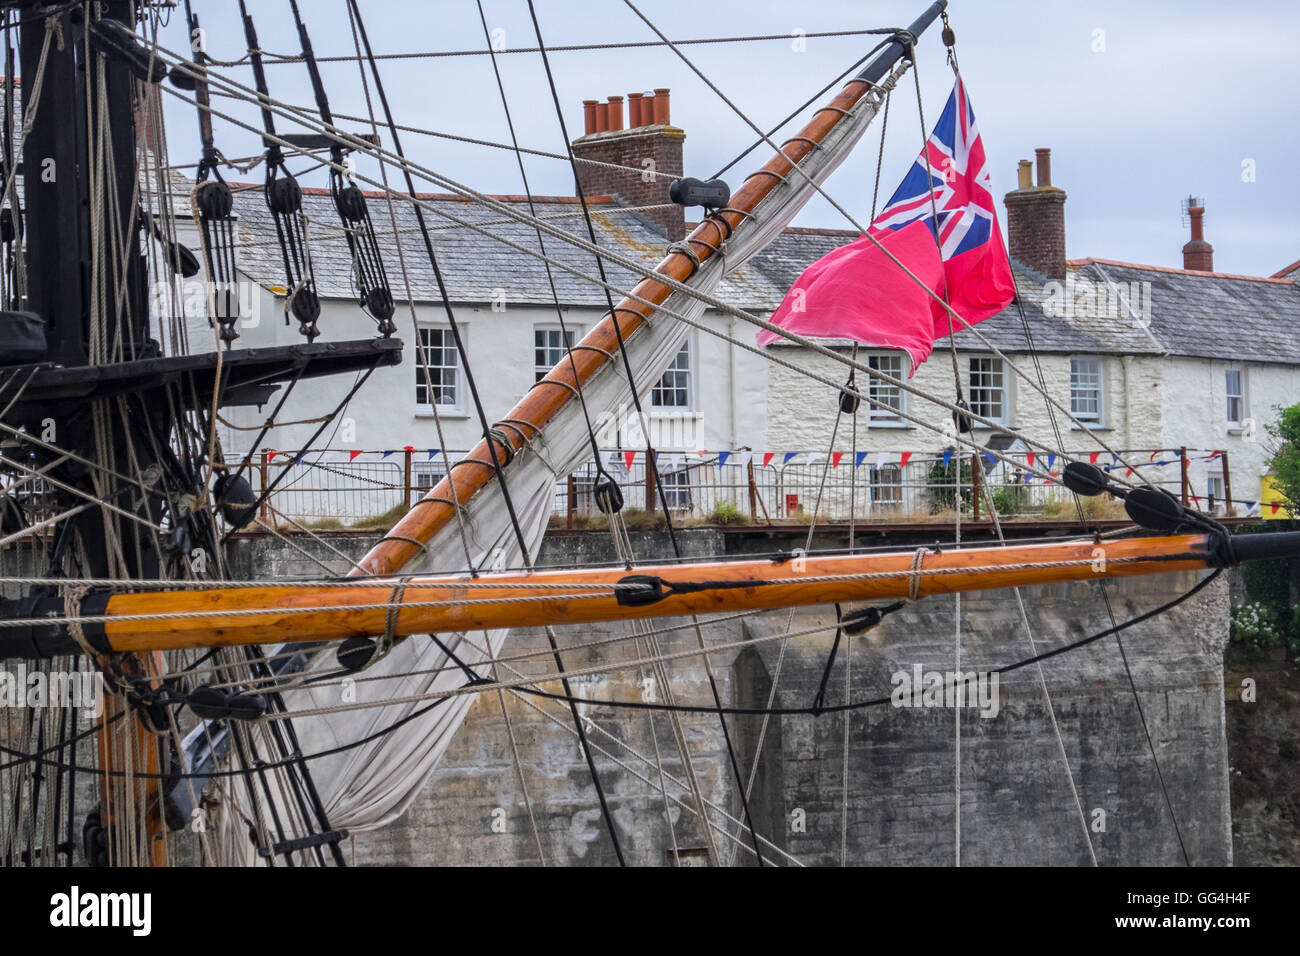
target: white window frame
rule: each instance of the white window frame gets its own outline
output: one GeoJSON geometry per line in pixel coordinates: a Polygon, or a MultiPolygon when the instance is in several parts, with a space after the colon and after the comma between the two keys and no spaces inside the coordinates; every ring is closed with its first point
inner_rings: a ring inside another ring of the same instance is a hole
{"type": "MultiPolygon", "coordinates": [[[[906,428],[911,426],[902,416],[907,410],[907,392],[900,387],[881,380],[878,387],[882,390],[896,393],[897,401],[897,411],[879,408],[868,402],[868,428],[906,428]]],[[[902,380],[906,376],[908,357],[902,352],[869,353],[865,358],[864,364],[880,370],[902,380]],[[880,369],[881,359],[897,366],[897,373],[892,368],[880,369]]],[[[873,397],[874,379],[868,375],[866,397],[873,397]]]]}
{"type": "Polygon", "coordinates": [[[1229,428],[1242,428],[1245,420],[1248,416],[1246,371],[1243,366],[1233,365],[1225,368],[1224,372],[1225,394],[1225,417],[1229,428]],[[1231,378],[1236,374],[1236,393],[1231,390],[1231,378]],[[1231,411],[1234,400],[1237,404],[1237,416],[1233,418],[1231,411]]]}
{"type": "Polygon", "coordinates": [[[678,512],[688,512],[692,510],[693,489],[691,479],[690,468],[684,467],[674,471],[664,471],[659,474],[660,483],[668,509],[678,512]]]}
{"type": "MultiPolygon", "coordinates": [[[[438,402],[437,407],[439,414],[463,412],[464,404],[465,375],[460,355],[449,327],[432,325],[421,325],[418,329],[419,340],[415,352],[415,402],[417,415],[433,415],[433,407],[427,400],[427,387],[424,368],[425,333],[440,333],[443,337],[439,350],[451,355],[454,365],[436,365],[429,363],[430,373],[437,369],[455,369],[456,379],[453,385],[454,402],[438,402]]],[[[461,332],[462,340],[467,350],[468,345],[466,332],[462,326],[461,332]]]]}
{"type": "Polygon", "coordinates": [[[1101,356],[1071,356],[1069,362],[1070,414],[1077,422],[1089,425],[1102,426],[1105,420],[1105,368],[1101,356]],[[1085,397],[1089,391],[1095,392],[1096,412],[1081,412],[1076,406],[1076,399],[1079,392],[1085,397]],[[1095,382],[1087,385],[1076,384],[1077,378],[1080,374],[1095,375],[1095,382]],[[1077,366],[1085,363],[1092,365],[1093,369],[1083,372],[1077,366]]]}
{"type": "Polygon", "coordinates": [[[888,464],[881,466],[870,466],[868,474],[869,490],[873,507],[884,509],[901,509],[903,502],[903,470],[898,464],[888,464]]]}
{"type": "Polygon", "coordinates": [[[446,475],[440,451],[434,459],[423,462],[413,463],[412,472],[412,491],[424,492],[434,488],[446,475]]]}
{"type": "Polygon", "coordinates": [[[1213,514],[1226,514],[1227,506],[1223,475],[1208,475],[1206,482],[1206,504],[1208,508],[1212,497],[1213,499],[1213,514]]]}
{"type": "MultiPolygon", "coordinates": [[[[968,356],[967,362],[968,378],[968,400],[972,411],[998,424],[1007,424],[1010,420],[1010,392],[1006,366],[1005,362],[996,356],[986,355],[968,356]],[[982,409],[980,404],[992,404],[977,399],[977,392],[999,393],[1000,414],[992,414],[982,409]],[[1000,382],[997,386],[976,384],[976,376],[991,375],[996,374],[1000,382]]],[[[974,428],[985,428],[990,427],[983,422],[974,420],[974,428]]]]}
{"type": "Polygon", "coordinates": [[[698,354],[694,336],[689,336],[660,380],[651,387],[651,409],[660,413],[685,413],[694,412],[696,405],[696,374],[698,366],[698,354]],[[668,389],[677,390],[684,386],[678,385],[666,386],[665,383],[670,375],[685,373],[686,404],[662,404],[659,399],[662,392],[668,389]],[[682,352],[687,356],[687,368],[683,370],[671,368],[681,359],[682,352]]]}
{"type": "MultiPolygon", "coordinates": [[[[563,334],[567,331],[569,351],[580,341],[582,337],[578,328],[566,322],[563,330],[558,323],[540,324],[535,325],[533,329],[533,362],[535,381],[539,381],[544,378],[559,361],[553,362],[544,366],[537,361],[538,350],[537,337],[539,333],[554,334],[558,341],[563,342],[563,334]]],[[[567,354],[567,350],[561,345],[555,347],[561,361],[567,354]]],[[[553,347],[549,344],[540,348],[549,353],[553,347]]]]}

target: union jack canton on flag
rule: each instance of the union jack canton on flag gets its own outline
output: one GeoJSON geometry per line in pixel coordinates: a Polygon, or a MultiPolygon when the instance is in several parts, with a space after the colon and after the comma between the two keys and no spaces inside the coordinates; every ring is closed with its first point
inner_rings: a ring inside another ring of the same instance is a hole
{"type": "MultiPolygon", "coordinates": [[[[870,346],[904,349],[912,358],[909,374],[929,355],[936,340],[964,327],[934,298],[945,299],[966,323],[974,324],[1000,311],[1014,299],[1014,284],[998,221],[986,155],[964,84],[959,75],[948,101],[920,155],[865,236],[828,254],[803,272],[771,319],[774,324],[804,335],[827,338],[848,338],[870,346]],[[923,282],[921,287],[881,250],[881,245],[923,282]]],[[[768,345],[780,337],[765,330],[759,334],[758,345],[768,345]]]]}

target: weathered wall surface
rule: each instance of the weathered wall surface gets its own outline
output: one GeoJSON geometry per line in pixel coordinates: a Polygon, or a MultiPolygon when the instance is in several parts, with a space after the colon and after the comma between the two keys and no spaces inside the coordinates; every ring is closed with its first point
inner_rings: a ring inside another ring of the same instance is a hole
{"type": "MultiPolygon", "coordinates": [[[[1175,818],[1192,864],[1232,862],[1222,668],[1229,607],[1221,581],[1177,609],[1122,634],[1138,697],[1131,690],[1114,637],[1043,662],[1042,669],[1099,864],[1181,864],[1175,818]],[[1174,812],[1167,807],[1137,711],[1140,701],[1174,812]]],[[[859,863],[946,865],[954,860],[954,709],[898,708],[887,704],[843,713],[773,717],[731,717],[728,724],[745,775],[764,739],[750,804],[765,858],[810,864],[859,863]]],[[[480,696],[442,764],[403,821],[382,831],[357,835],[353,849],[358,864],[535,864],[539,857],[528,814],[531,807],[547,864],[590,865],[616,862],[590,775],[577,743],[567,705],[509,691],[503,697],[525,782],[519,785],[500,697],[480,696]]],[[[998,715],[984,719],[974,707],[961,711],[961,854],[966,863],[1087,864],[1087,846],[1035,666],[1001,674],[998,715]]],[[[660,713],[592,706],[581,709],[624,854],[633,864],[662,864],[675,840],[695,858],[706,846],[670,718],[660,713]],[[663,757],[663,779],[655,761],[656,746],[663,757]]],[[[794,613],[790,629],[816,631],[784,641],[789,612],[708,622],[703,631],[709,645],[736,644],[712,657],[721,698],[728,705],[763,708],[774,681],[777,707],[806,708],[818,693],[833,639],[833,620],[823,608],[794,613]]],[[[953,671],[956,600],[945,597],[923,600],[841,647],[829,675],[825,705],[889,696],[897,671],[953,671]]],[[[736,839],[742,809],[716,715],[681,714],[681,730],[712,818],[723,861],[753,862],[747,838],[736,839]]],[[[982,671],[1022,660],[1033,653],[1013,592],[999,591],[961,598],[961,669],[982,671]]],[[[1040,653],[1109,626],[1106,605],[1095,582],[1023,590],[1031,634],[1040,653]]],[[[632,642],[607,643],[629,632],[612,626],[557,630],[569,670],[637,659],[646,649],[632,642]]],[[[1190,574],[1109,582],[1110,603],[1120,621],[1178,596],[1195,581],[1190,574]]],[[[631,668],[574,679],[573,693],[596,700],[665,699],[648,669],[631,668]]],[[[233,557],[245,573],[262,577],[317,573],[305,557],[263,538],[237,543],[233,557]]],[[[608,559],[603,535],[548,537],[542,564],[608,559]]],[[[710,685],[697,658],[670,662],[671,692],[679,703],[709,704],[710,685]]],[[[692,552],[766,550],[791,544],[695,530],[682,534],[692,552]]],[[[519,630],[505,648],[523,675],[551,666],[543,633],[519,630]]],[[[697,645],[693,628],[660,635],[663,651],[687,651],[697,645]]],[[[635,539],[638,554],[663,553],[655,535],[635,539]]],[[[358,554],[368,542],[340,537],[335,544],[358,554]]]]}

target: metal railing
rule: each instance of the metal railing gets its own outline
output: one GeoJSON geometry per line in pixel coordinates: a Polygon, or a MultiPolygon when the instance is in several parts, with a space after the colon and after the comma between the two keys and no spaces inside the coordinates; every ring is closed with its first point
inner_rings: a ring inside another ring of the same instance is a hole
{"type": "MultiPolygon", "coordinates": [[[[1059,474],[1067,458],[1093,462],[1135,482],[1126,466],[1107,461],[1109,454],[1085,451],[1057,457],[1004,451],[1005,461],[985,457],[976,469],[974,456],[959,456],[954,452],[868,452],[855,459],[847,452],[808,462],[808,455],[755,455],[747,451],[722,453],[659,453],[659,488],[645,467],[645,452],[610,451],[557,482],[553,502],[554,521],[572,527],[585,525],[598,514],[593,489],[601,469],[619,485],[627,508],[658,512],[664,501],[675,516],[717,523],[805,522],[815,515],[818,521],[940,521],[951,520],[959,506],[963,516],[975,520],[988,519],[990,500],[1001,518],[1076,518],[1074,499],[1060,484],[1037,477],[1034,469],[1059,474]]],[[[359,452],[333,448],[287,453],[266,450],[245,459],[263,520],[321,528],[378,526],[391,521],[444,475],[442,452],[411,449],[359,452]]],[[[1244,513],[1257,503],[1233,499],[1227,452],[1181,448],[1124,450],[1118,454],[1149,481],[1192,506],[1215,514],[1244,513]],[[1190,477],[1194,463],[1202,476],[1213,472],[1223,491],[1219,496],[1197,494],[1190,477]]],[[[1089,505],[1090,517],[1123,516],[1118,502],[1103,498],[1089,505]]],[[[465,453],[450,452],[453,462],[465,453]]]]}

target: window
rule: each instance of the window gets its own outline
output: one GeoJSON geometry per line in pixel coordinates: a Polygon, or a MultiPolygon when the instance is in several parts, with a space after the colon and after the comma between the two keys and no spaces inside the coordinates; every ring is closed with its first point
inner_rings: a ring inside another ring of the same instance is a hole
{"type": "Polygon", "coordinates": [[[652,388],[651,399],[652,407],[686,410],[692,406],[692,343],[688,340],[668,367],[660,381],[652,388]]]}
{"type": "Polygon", "coordinates": [[[1209,512],[1215,514],[1225,513],[1228,504],[1225,500],[1224,484],[1222,476],[1209,476],[1207,480],[1207,498],[1206,507],[1209,512]]]}
{"type": "MultiPolygon", "coordinates": [[[[904,409],[904,392],[900,387],[875,377],[868,377],[867,397],[872,400],[869,404],[869,425],[887,424],[904,424],[900,414],[904,409]]],[[[898,354],[869,355],[865,361],[869,368],[880,371],[897,379],[902,379],[904,375],[903,355],[898,354]]]]}
{"type": "Polygon", "coordinates": [[[1226,420],[1229,425],[1240,425],[1245,417],[1244,373],[1240,368],[1230,368],[1225,371],[1226,411],[1226,420]]]}
{"type": "Polygon", "coordinates": [[[897,465],[889,465],[881,467],[871,467],[869,471],[869,483],[871,498],[874,505],[878,507],[891,507],[896,508],[902,505],[902,471],[897,465]]]}
{"type": "Polygon", "coordinates": [[[689,511],[691,507],[691,498],[690,475],[688,468],[673,472],[663,473],[659,475],[665,503],[669,509],[676,511],[689,511]]]}
{"type": "Polygon", "coordinates": [[[1070,358],[1070,407],[1071,415],[1080,422],[1097,424],[1102,421],[1102,407],[1103,386],[1101,360],[1097,358],[1070,358]]]}
{"type": "MultiPolygon", "coordinates": [[[[1004,368],[1002,359],[986,357],[971,357],[969,361],[969,385],[971,410],[976,414],[1000,423],[1007,421],[1007,400],[1004,368]]],[[[976,428],[983,423],[976,422],[976,428]]]]}
{"type": "Polygon", "coordinates": [[[459,367],[459,358],[450,329],[421,328],[419,332],[420,344],[415,365],[416,401],[419,407],[431,406],[435,403],[441,408],[459,408],[461,395],[459,367]]]}
{"type": "Polygon", "coordinates": [[[562,361],[577,340],[573,329],[567,328],[562,331],[559,327],[539,326],[534,328],[534,355],[535,381],[541,381],[550,370],[562,361]]]}
{"type": "Polygon", "coordinates": [[[413,469],[414,473],[412,480],[413,488],[423,493],[435,487],[445,475],[445,470],[441,462],[431,461],[426,463],[422,463],[413,469]]]}

